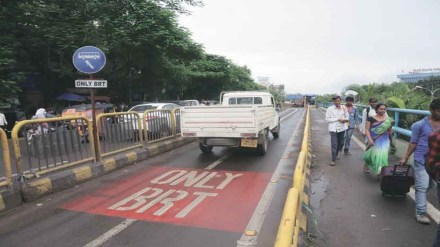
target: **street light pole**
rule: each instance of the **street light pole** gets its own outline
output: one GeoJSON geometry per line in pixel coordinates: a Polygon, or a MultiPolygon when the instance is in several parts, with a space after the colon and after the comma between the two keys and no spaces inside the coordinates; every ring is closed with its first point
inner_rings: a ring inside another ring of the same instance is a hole
{"type": "Polygon", "coordinates": [[[434,95],[439,89],[440,91],[440,88],[438,88],[433,91],[427,88],[419,86],[415,86],[413,90],[418,89],[424,89],[430,92],[431,96],[430,101],[431,99],[431,103],[434,97],[434,95]]]}
{"type": "Polygon", "coordinates": [[[431,97],[431,102],[433,100],[435,92],[439,90],[440,90],[440,88],[435,89],[433,92],[432,90],[431,97]]]}

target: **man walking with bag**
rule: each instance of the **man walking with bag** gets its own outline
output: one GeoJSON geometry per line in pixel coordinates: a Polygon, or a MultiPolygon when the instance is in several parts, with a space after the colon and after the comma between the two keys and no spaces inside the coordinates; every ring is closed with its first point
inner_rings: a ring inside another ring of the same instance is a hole
{"type": "Polygon", "coordinates": [[[429,176],[425,168],[425,156],[428,152],[428,136],[434,131],[440,130],[440,99],[434,99],[430,105],[430,109],[431,115],[424,118],[414,123],[411,127],[411,131],[412,131],[410,143],[408,146],[407,150],[399,163],[403,165],[407,163],[410,156],[414,153],[415,188],[415,217],[418,222],[424,224],[430,224],[430,220],[426,213],[427,211],[427,193],[429,186],[429,176]]]}

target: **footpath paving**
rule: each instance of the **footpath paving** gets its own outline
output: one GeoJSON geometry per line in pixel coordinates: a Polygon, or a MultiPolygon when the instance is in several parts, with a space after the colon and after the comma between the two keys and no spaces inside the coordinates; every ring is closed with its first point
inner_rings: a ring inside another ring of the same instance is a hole
{"type": "MultiPolygon", "coordinates": [[[[342,155],[334,167],[328,165],[331,159],[330,144],[330,136],[327,129],[327,124],[324,119],[325,114],[322,110],[313,108],[311,112],[312,127],[312,162],[310,182],[310,205],[308,219],[308,235],[304,236],[302,246],[333,246],[337,247],[350,246],[360,247],[365,246],[391,247],[398,246],[432,246],[438,224],[433,220],[430,225],[422,225],[414,220],[414,201],[409,193],[405,198],[385,197],[381,193],[378,179],[375,175],[364,173],[362,157],[363,149],[361,141],[352,140],[351,151],[352,155],[348,156],[342,155]]],[[[397,163],[399,158],[395,156],[390,156],[390,164],[397,163]]],[[[397,149],[406,149],[405,145],[400,145],[397,149]]],[[[430,195],[430,200],[435,200],[432,195],[430,195]]]]}

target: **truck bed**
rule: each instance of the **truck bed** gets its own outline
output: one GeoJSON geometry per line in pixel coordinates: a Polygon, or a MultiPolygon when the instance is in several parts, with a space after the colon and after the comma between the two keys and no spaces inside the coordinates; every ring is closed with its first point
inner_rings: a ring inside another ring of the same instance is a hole
{"type": "Polygon", "coordinates": [[[273,115],[273,109],[269,106],[257,106],[206,106],[182,108],[181,111],[181,125],[182,135],[184,136],[188,133],[195,133],[194,137],[234,137],[238,138],[243,137],[241,133],[254,133],[255,135],[271,122],[273,115]]]}

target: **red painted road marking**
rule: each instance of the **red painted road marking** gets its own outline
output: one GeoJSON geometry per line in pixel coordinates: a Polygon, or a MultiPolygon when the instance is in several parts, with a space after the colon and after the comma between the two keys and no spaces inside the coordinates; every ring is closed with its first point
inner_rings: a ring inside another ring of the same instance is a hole
{"type": "Polygon", "coordinates": [[[163,167],[151,167],[142,173],[111,185],[107,188],[96,191],[85,197],[71,201],[62,207],[66,209],[96,214],[141,220],[168,223],[220,230],[242,232],[253,212],[270,178],[271,173],[213,171],[163,167]]]}

